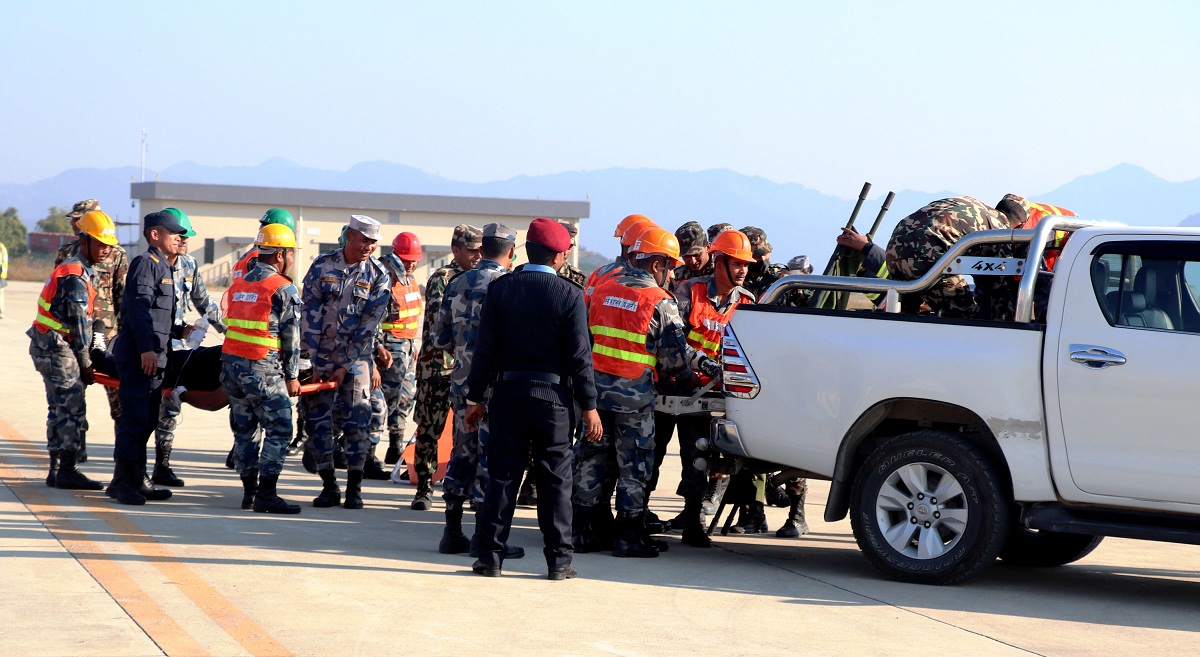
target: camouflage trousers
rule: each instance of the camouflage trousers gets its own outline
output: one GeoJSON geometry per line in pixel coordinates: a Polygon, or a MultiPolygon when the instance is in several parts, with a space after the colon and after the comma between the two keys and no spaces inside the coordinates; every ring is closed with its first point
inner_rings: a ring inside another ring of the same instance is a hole
{"type": "MultiPolygon", "coordinates": [[[[317,470],[328,470],[334,467],[333,454],[337,428],[344,440],[344,450],[349,470],[362,470],[368,453],[371,449],[370,434],[371,415],[370,372],[371,365],[366,361],[358,361],[347,366],[347,375],[337,390],[317,392],[304,398],[306,430],[314,454],[317,470]]],[[[322,380],[327,380],[338,367],[331,364],[315,364],[314,376],[322,380]]]]}
{"type": "MultiPolygon", "coordinates": [[[[400,445],[404,444],[408,413],[413,411],[416,393],[416,361],[413,351],[413,344],[411,340],[386,340],[384,344],[393,357],[392,366],[381,372],[382,385],[381,390],[386,406],[386,413],[384,420],[389,440],[400,445]]],[[[377,438],[372,442],[378,442],[377,438]]]]}
{"type": "Polygon", "coordinates": [[[798,496],[806,493],[808,489],[807,478],[797,478],[789,480],[784,483],[784,487],[787,493],[798,496]]]}
{"type": "Polygon", "coordinates": [[[46,437],[48,451],[78,451],[83,437],[87,429],[85,390],[78,361],[65,340],[58,333],[50,331],[44,334],[31,327],[26,333],[31,336],[30,353],[36,369],[43,377],[48,408],[46,437]]]}
{"type": "Polygon", "coordinates": [[[482,503],[488,480],[487,459],[488,429],[486,419],[481,422],[477,431],[468,431],[463,427],[468,405],[464,397],[452,396],[451,403],[454,416],[453,441],[453,449],[442,486],[446,498],[463,498],[472,497],[478,503],[482,503]]]}
{"type": "Polygon", "coordinates": [[[607,471],[615,466],[617,471],[617,484],[616,509],[621,512],[640,513],[645,509],[648,484],[651,478],[654,462],[654,416],[652,407],[642,412],[628,413],[599,410],[603,430],[602,438],[595,442],[582,441],[576,444],[574,489],[576,503],[586,506],[595,506],[600,500],[607,471]]]}
{"type": "Polygon", "coordinates": [[[262,476],[277,476],[282,470],[287,449],[292,433],[292,403],[285,388],[283,376],[276,363],[264,364],[241,358],[237,360],[223,360],[220,378],[221,386],[229,399],[230,411],[230,426],[234,435],[234,453],[240,475],[257,468],[262,476]]]}
{"type": "Polygon", "coordinates": [[[436,472],[438,461],[438,440],[444,428],[449,411],[451,382],[449,376],[438,373],[432,373],[421,378],[418,383],[413,418],[417,428],[415,439],[414,469],[418,476],[431,476],[436,472]]]}

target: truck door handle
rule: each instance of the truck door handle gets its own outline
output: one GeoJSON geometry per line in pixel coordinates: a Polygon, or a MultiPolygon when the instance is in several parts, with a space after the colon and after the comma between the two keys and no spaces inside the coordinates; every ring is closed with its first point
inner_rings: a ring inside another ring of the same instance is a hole
{"type": "Polygon", "coordinates": [[[1071,361],[1093,369],[1103,369],[1111,366],[1126,364],[1126,357],[1119,351],[1105,347],[1082,344],[1071,344],[1069,348],[1071,361]]]}

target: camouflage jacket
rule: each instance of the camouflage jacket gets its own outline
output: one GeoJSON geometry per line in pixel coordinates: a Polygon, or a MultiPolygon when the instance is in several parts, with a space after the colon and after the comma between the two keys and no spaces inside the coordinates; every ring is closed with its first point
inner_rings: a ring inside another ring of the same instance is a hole
{"type": "MultiPolygon", "coordinates": [[[[302,304],[301,296],[294,283],[289,282],[278,289],[272,297],[270,317],[268,321],[270,334],[278,337],[280,344],[277,355],[273,352],[265,358],[254,363],[265,363],[268,368],[280,367],[285,379],[294,380],[299,378],[300,332],[300,316],[302,304]]],[[[245,274],[243,278],[247,282],[261,281],[280,272],[271,265],[259,262],[256,267],[245,274]]],[[[238,356],[223,353],[222,360],[247,360],[238,356]]],[[[260,366],[252,364],[251,370],[260,366]]]]}
{"type": "Polygon", "coordinates": [[[508,273],[503,266],[493,260],[481,259],[473,269],[456,276],[447,284],[439,306],[434,328],[434,346],[453,353],[453,371],[451,375],[451,394],[461,397],[465,397],[467,380],[471,366],[471,357],[475,348],[482,308],[491,282],[508,273]]]}
{"type": "Polygon", "coordinates": [[[435,334],[434,330],[444,291],[450,279],[463,272],[462,268],[452,259],[449,264],[443,266],[430,275],[425,288],[425,309],[422,332],[422,342],[418,360],[422,365],[423,371],[449,376],[453,370],[454,362],[453,355],[434,346],[435,334]]]}
{"type": "MultiPolygon", "coordinates": [[[[94,308],[95,320],[102,324],[106,337],[111,338],[116,331],[121,313],[129,262],[126,252],[121,246],[113,246],[109,257],[102,262],[94,265],[95,274],[92,283],[97,293],[94,308]]],[[[61,246],[55,260],[55,267],[79,253],[79,239],[61,246]]]]}
{"type": "Polygon", "coordinates": [[[368,360],[373,357],[376,331],[386,312],[391,295],[389,274],[374,256],[356,264],[346,264],[342,248],[316,257],[304,279],[302,296],[303,306],[302,326],[303,346],[316,365],[323,363],[347,368],[355,362],[368,360]]]}
{"type": "Polygon", "coordinates": [[[559,271],[559,276],[571,281],[580,287],[584,287],[586,283],[586,275],[579,269],[569,263],[565,263],[559,271]]]}
{"type": "MultiPolygon", "coordinates": [[[[657,356],[657,369],[661,377],[691,379],[691,365],[699,354],[687,344],[685,325],[674,299],[667,298],[657,304],[647,332],[645,346],[648,352],[657,356]]],[[[656,394],[654,373],[645,369],[637,379],[628,379],[596,370],[594,374],[597,391],[597,408],[601,410],[630,413],[644,411],[655,402],[656,394]]],[[[658,286],[650,273],[638,268],[631,268],[614,279],[616,283],[629,288],[648,288],[658,286]]]]}
{"type": "Polygon", "coordinates": [[[766,267],[765,273],[748,273],[742,286],[747,290],[756,298],[760,298],[768,288],[781,277],[788,275],[788,271],[785,265],[773,264],[768,263],[766,267]]]}
{"type": "Polygon", "coordinates": [[[669,289],[673,290],[684,281],[705,276],[710,276],[714,274],[715,269],[715,259],[711,257],[705,266],[698,272],[694,272],[685,264],[680,265],[674,269],[674,279],[669,289]]]}
{"type": "MultiPolygon", "coordinates": [[[[101,325],[88,312],[89,283],[94,285],[95,275],[94,267],[76,255],[67,258],[66,262],[78,262],[83,268],[82,276],[72,275],[63,276],[59,279],[56,292],[50,303],[50,312],[61,324],[70,337],[66,342],[78,361],[79,367],[83,369],[91,367],[90,350],[93,330],[98,330],[101,325]]],[[[28,332],[34,340],[43,339],[51,339],[53,332],[40,333],[35,327],[28,332]]]]}
{"type": "Polygon", "coordinates": [[[971,197],[964,196],[938,200],[931,203],[902,219],[895,228],[888,243],[885,256],[890,276],[897,280],[913,280],[926,273],[947,250],[964,236],[975,231],[1009,228],[1009,222],[1004,214],[971,197]]]}
{"type": "MultiPolygon", "coordinates": [[[[219,308],[213,301],[208,293],[202,278],[197,275],[198,264],[194,257],[184,254],[179,256],[173,266],[173,276],[176,293],[175,320],[177,324],[185,324],[187,311],[194,308],[199,314],[207,316],[210,322],[219,332],[224,333],[226,327],[221,320],[219,308]]],[[[182,341],[173,341],[173,349],[183,349],[182,341]]]]}

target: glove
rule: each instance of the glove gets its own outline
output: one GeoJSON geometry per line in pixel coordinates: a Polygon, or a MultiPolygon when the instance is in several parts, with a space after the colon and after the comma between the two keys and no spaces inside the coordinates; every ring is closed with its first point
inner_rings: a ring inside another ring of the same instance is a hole
{"type": "Polygon", "coordinates": [[[721,368],[718,362],[712,359],[707,358],[700,362],[700,371],[706,376],[715,379],[721,375],[721,368]]]}

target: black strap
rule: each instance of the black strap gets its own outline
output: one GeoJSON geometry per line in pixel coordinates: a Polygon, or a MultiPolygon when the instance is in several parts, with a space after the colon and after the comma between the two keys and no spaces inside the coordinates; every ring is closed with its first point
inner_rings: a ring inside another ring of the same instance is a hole
{"type": "Polygon", "coordinates": [[[502,381],[539,381],[557,385],[562,383],[563,377],[556,374],[533,371],[509,371],[499,374],[498,379],[502,381]]]}

